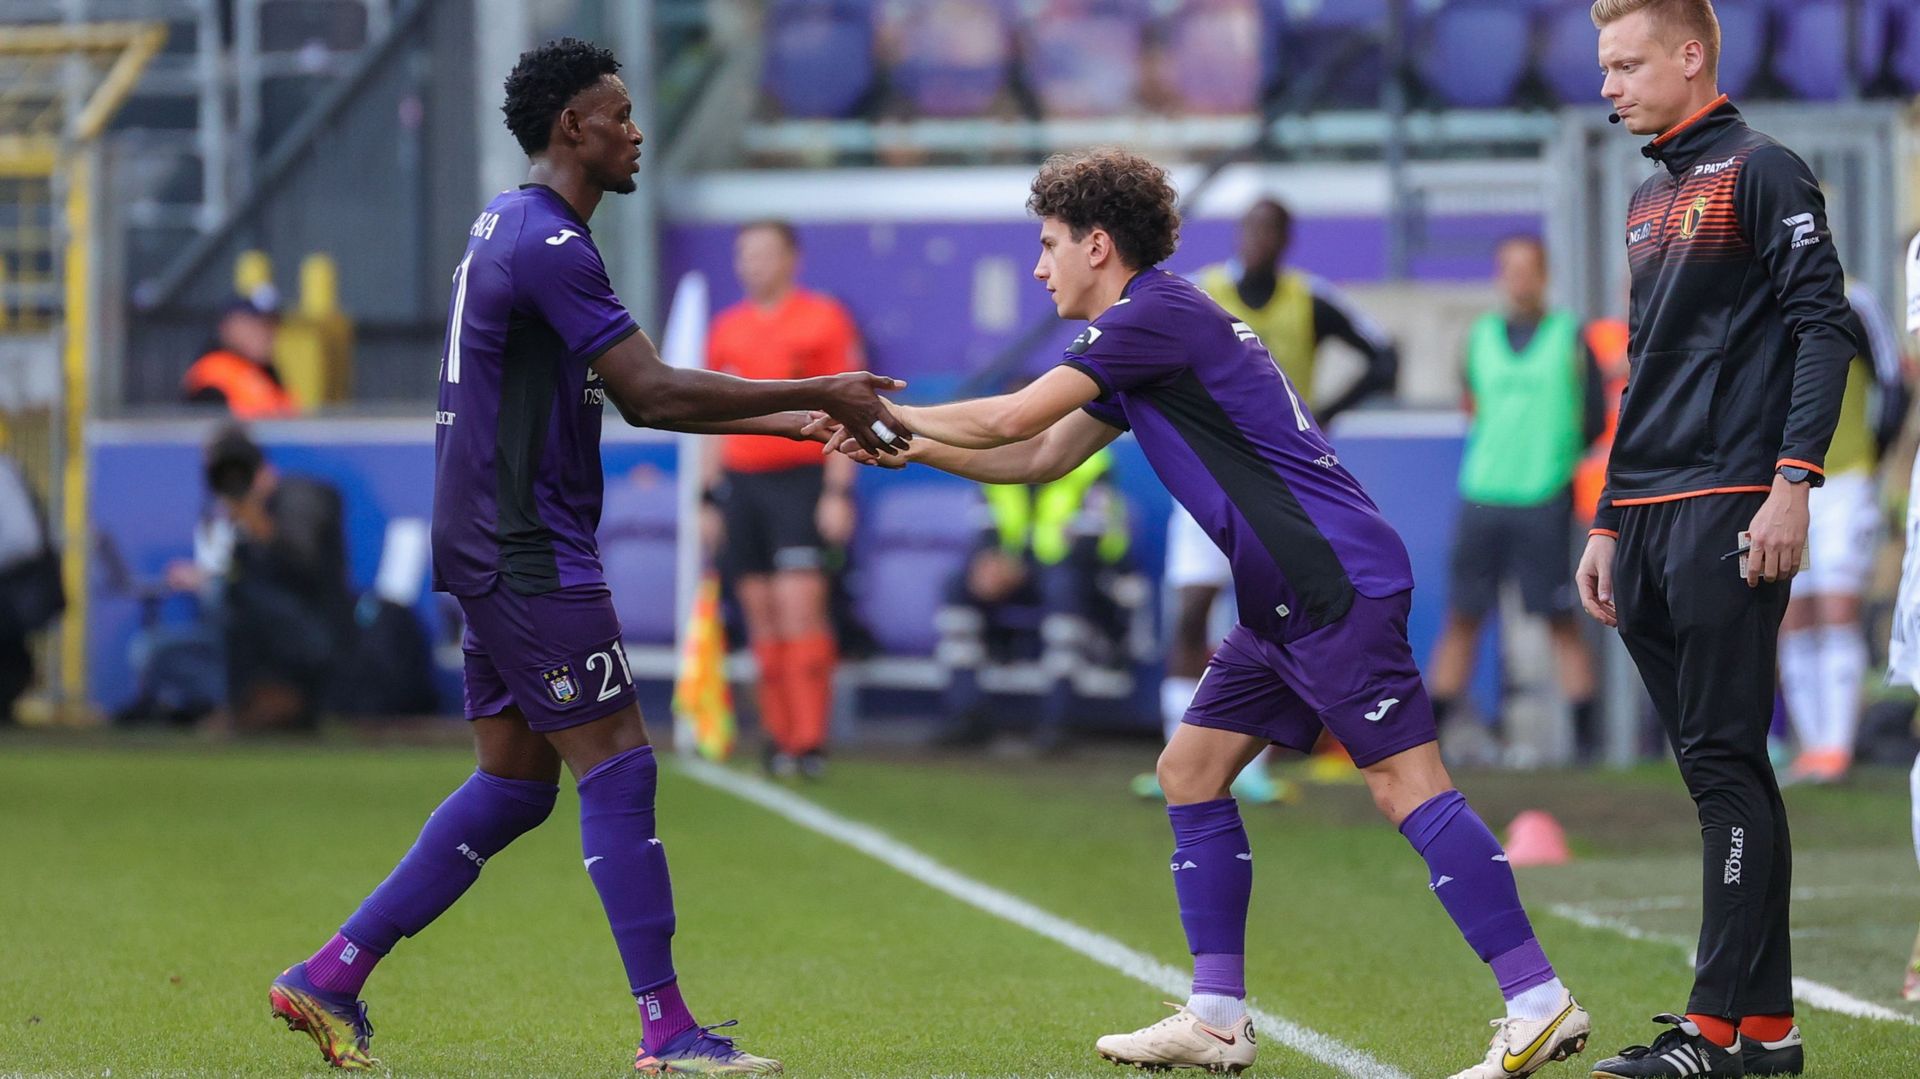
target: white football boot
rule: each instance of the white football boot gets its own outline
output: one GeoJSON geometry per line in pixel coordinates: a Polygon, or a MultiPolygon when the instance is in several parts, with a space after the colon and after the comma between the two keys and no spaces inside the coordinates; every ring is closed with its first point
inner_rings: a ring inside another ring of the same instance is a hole
{"type": "Polygon", "coordinates": [[[1095,1046],[1101,1056],[1112,1062],[1149,1070],[1192,1069],[1214,1073],[1237,1074],[1253,1064],[1258,1049],[1251,1016],[1244,1016],[1229,1029],[1221,1030],[1205,1024],[1183,1004],[1166,1003],[1176,1014],[1132,1033],[1102,1036],[1095,1046]]]}
{"type": "Polygon", "coordinates": [[[1486,1057],[1482,1062],[1454,1074],[1450,1079],[1505,1079],[1532,1074],[1550,1062],[1561,1061],[1584,1050],[1591,1028],[1590,1015],[1564,990],[1553,1015],[1544,1019],[1503,1018],[1491,1021],[1496,1030],[1486,1057]]]}

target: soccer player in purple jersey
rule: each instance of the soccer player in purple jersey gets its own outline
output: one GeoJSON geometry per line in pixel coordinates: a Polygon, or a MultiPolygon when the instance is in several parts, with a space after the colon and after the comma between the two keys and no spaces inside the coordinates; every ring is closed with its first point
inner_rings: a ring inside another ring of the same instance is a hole
{"type": "Polygon", "coordinates": [[[1253,876],[1251,847],[1228,785],[1270,742],[1305,752],[1327,728],[1350,749],[1379,807],[1429,864],[1430,887],[1480,958],[1491,965],[1507,1006],[1484,1061],[1458,1073],[1456,1079],[1522,1076],[1584,1049],[1591,1021],[1557,977],[1534,935],[1500,843],[1452,784],[1437,750],[1434,716],[1406,637],[1412,571],[1401,540],[1335,454],[1296,391],[1253,332],[1191,283],[1155,267],[1175,250],[1179,223],[1174,193],[1162,168],[1123,150],[1053,156],[1035,178],[1027,207],[1042,221],[1036,278],[1046,285],[1062,318],[1090,321],[1058,366],[1021,391],[1001,397],[895,411],[917,437],[907,455],[882,461],[846,442],[838,446],[867,462],[903,466],[909,459],[987,483],[1040,483],[1059,478],[1130,428],[1160,478],[1229,558],[1241,619],[1210,662],[1181,726],[1157,763],[1175,840],[1171,864],[1180,913],[1194,960],[1192,995],[1174,1016],[1135,1032],[1099,1038],[1098,1053],[1121,1064],[1237,1072],[1255,1060],[1255,1034],[1245,1006],[1244,941],[1253,876]]]}
{"type": "Polygon", "coordinates": [[[454,276],[436,422],[436,483],[432,535],[436,588],[454,594],[465,613],[465,710],[474,731],[478,769],[434,811],[411,850],[323,947],[275,979],[269,995],[274,1013],[313,1037],[329,1064],[368,1068],[370,1028],[359,994],[370,971],[402,938],[419,933],[475,883],[484,864],[551,813],[562,761],[577,779],[585,866],[602,902],[644,1026],[635,1068],[642,1074],[773,1074],[780,1063],[748,1054],[694,1021],[677,984],[670,947],[676,921],[665,855],[655,829],[656,768],[594,540],[602,502],[601,419],[609,397],[629,423],[681,431],[774,434],[802,439],[809,408],[834,416],[879,453],[894,439],[876,390],[900,384],[863,372],[801,380],[755,380],[667,367],[614,295],[587,223],[604,192],[633,192],[642,139],[611,53],[567,38],[525,53],[506,82],[506,123],[531,158],[527,184],[497,196],[477,218],[454,276]]]}

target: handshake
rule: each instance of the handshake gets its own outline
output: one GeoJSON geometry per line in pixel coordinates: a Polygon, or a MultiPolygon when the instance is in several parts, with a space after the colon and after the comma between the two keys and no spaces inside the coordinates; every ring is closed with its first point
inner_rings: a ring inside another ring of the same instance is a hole
{"type": "Polygon", "coordinates": [[[826,409],[809,411],[799,415],[800,425],[792,438],[823,443],[822,454],[842,453],[863,464],[902,469],[907,463],[913,432],[899,416],[899,408],[879,396],[880,391],[894,391],[906,387],[902,381],[864,372],[830,376],[836,396],[848,398],[826,409]]]}

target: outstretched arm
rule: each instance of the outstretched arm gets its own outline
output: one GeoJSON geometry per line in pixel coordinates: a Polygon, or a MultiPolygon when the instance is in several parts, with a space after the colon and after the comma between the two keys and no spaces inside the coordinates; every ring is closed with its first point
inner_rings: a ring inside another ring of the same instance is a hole
{"type": "Polygon", "coordinates": [[[924,438],[916,439],[905,454],[881,459],[862,451],[850,455],[860,462],[900,468],[907,462],[915,462],[975,481],[994,484],[1047,483],[1065,476],[1118,437],[1121,431],[1080,410],[1065,417],[1034,438],[987,449],[964,449],[924,438]]]}
{"type": "MultiPolygon", "coordinates": [[[[893,444],[900,429],[877,392],[902,388],[905,383],[861,371],[799,380],[751,380],[704,370],[671,367],[663,362],[646,334],[635,331],[592,361],[621,415],[632,425],[685,430],[687,425],[747,420],[789,410],[817,409],[835,418],[862,447],[875,452],[897,452],[893,444]],[[874,424],[890,432],[883,436],[874,424]]],[[[739,432],[785,434],[781,431],[739,432]]]]}
{"type": "Polygon", "coordinates": [[[913,407],[893,405],[895,411],[913,434],[952,446],[971,449],[987,449],[1033,439],[1099,396],[1102,390],[1086,373],[1062,364],[1015,393],[934,406],[913,407]]]}
{"type": "Polygon", "coordinates": [[[815,414],[805,411],[794,410],[747,418],[717,421],[673,421],[651,425],[658,429],[683,433],[710,435],[744,434],[782,437],[797,441],[824,441],[820,437],[803,431],[815,414]]]}
{"type": "Polygon", "coordinates": [[[1118,437],[1122,431],[1081,410],[1067,416],[1034,438],[985,449],[971,449],[956,447],[925,438],[915,439],[904,453],[882,458],[862,450],[846,448],[846,455],[861,463],[896,469],[915,462],[978,482],[996,484],[1047,483],[1065,476],[1118,437]]]}

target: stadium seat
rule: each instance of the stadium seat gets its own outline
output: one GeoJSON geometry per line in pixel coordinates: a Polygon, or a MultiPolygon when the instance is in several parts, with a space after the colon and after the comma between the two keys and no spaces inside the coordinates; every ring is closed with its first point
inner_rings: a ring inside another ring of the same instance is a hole
{"type": "Polygon", "coordinates": [[[1249,112],[1258,106],[1265,84],[1263,45],[1271,40],[1260,5],[1253,0],[1186,0],[1164,22],[1168,85],[1182,110],[1189,113],[1226,114],[1249,112]]]}
{"type": "Polygon", "coordinates": [[[1286,17],[1282,35],[1283,62],[1292,80],[1311,80],[1317,88],[1312,101],[1301,103],[1377,107],[1386,75],[1384,40],[1389,0],[1282,0],[1286,17]]]}
{"type": "Polygon", "coordinates": [[[598,533],[606,581],[616,600],[623,636],[632,645],[671,645],[676,636],[674,591],[677,574],[677,500],[672,480],[647,473],[636,475],[608,476],[601,524],[598,533]]]}
{"type": "Polygon", "coordinates": [[[1509,105],[1526,70],[1531,49],[1531,26],[1523,0],[1464,0],[1447,5],[1427,21],[1415,65],[1426,85],[1448,106],[1485,108],[1509,105]]]}
{"type": "MultiPolygon", "coordinates": [[[[1834,101],[1847,95],[1847,25],[1849,4],[1844,0],[1794,0],[1776,4],[1776,43],[1772,58],[1771,72],[1794,96],[1809,100],[1834,101]]],[[[1858,4],[1858,22],[1855,27],[1853,69],[1857,87],[1863,89],[1879,79],[1885,67],[1891,11],[1886,4],[1869,1],[1858,4]]]]}
{"type": "Polygon", "coordinates": [[[964,564],[974,542],[978,493],[970,484],[941,483],[889,484],[868,504],[854,566],[856,603],[860,617],[884,653],[930,656],[938,639],[934,621],[947,583],[964,564]]]}
{"type": "Polygon", "coordinates": [[[890,73],[894,86],[915,114],[932,117],[963,117],[980,115],[990,110],[1006,86],[1012,54],[1008,0],[921,0],[894,4],[884,16],[889,36],[898,53],[890,73]]]}
{"type": "Polygon", "coordinates": [[[1023,77],[1038,99],[1043,113],[1050,117],[1081,117],[1121,115],[1138,109],[1146,14],[1138,5],[1120,0],[1054,0],[1022,24],[1023,77]]]}
{"type": "Polygon", "coordinates": [[[855,0],[786,0],[775,4],[770,14],[763,71],[763,87],[785,116],[799,118],[836,118],[850,115],[871,89],[874,79],[871,18],[866,5],[855,0]]]}
{"type": "Polygon", "coordinates": [[[1920,93],[1920,9],[1910,7],[1897,12],[1890,30],[1891,42],[1888,59],[1888,69],[1896,84],[1906,93],[1920,93]]]}
{"type": "Polygon", "coordinates": [[[1722,51],[1719,69],[1719,86],[1727,94],[1737,96],[1745,94],[1762,68],[1767,41],[1768,19],[1763,4],[1750,0],[1724,0],[1715,6],[1722,33],[1722,51]]]}

